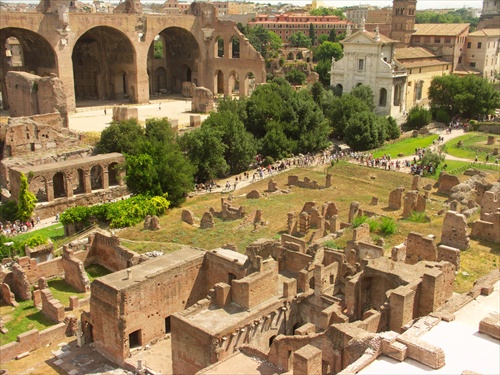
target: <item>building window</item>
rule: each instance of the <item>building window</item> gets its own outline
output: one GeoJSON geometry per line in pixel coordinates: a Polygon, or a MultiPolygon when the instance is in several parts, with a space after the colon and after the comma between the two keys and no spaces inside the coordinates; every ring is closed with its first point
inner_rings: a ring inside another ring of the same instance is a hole
{"type": "Polygon", "coordinates": [[[471,47],[471,42],[468,42],[467,44],[467,48],[470,49],[471,47]]]}
{"type": "Polygon", "coordinates": [[[425,37],[424,40],[425,43],[430,43],[431,42],[431,38],[429,37],[425,37]]]}
{"type": "Polygon", "coordinates": [[[422,98],[423,85],[423,81],[418,81],[415,87],[416,92],[415,96],[417,101],[421,100],[422,98]]]}
{"type": "Polygon", "coordinates": [[[482,45],[481,41],[480,43],[479,41],[477,47],[479,49],[481,49],[482,45]]]}
{"type": "Polygon", "coordinates": [[[440,43],[440,37],[435,37],[434,39],[434,43],[440,43]]]}
{"type": "Polygon", "coordinates": [[[445,43],[450,44],[451,42],[451,38],[447,37],[445,39],[445,43]]]}
{"type": "Polygon", "coordinates": [[[474,62],[469,62],[469,66],[472,67],[476,67],[476,63],[474,62]]]}
{"type": "Polygon", "coordinates": [[[358,70],[360,71],[364,70],[364,59],[358,59],[358,70]]]}
{"type": "Polygon", "coordinates": [[[380,107],[384,107],[386,106],[387,98],[387,90],[384,88],[383,87],[380,91],[379,104],[380,107]]]}
{"type": "Polygon", "coordinates": [[[420,43],[420,37],[418,36],[414,38],[415,43],[420,43]]]}

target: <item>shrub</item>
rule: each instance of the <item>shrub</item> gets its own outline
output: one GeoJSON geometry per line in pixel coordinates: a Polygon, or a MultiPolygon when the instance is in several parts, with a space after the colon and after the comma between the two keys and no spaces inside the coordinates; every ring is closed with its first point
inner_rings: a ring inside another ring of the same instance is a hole
{"type": "Polygon", "coordinates": [[[331,249],[341,249],[341,247],[334,242],[336,241],[331,240],[327,240],[329,241],[324,242],[324,246],[325,246],[331,249]]]}
{"type": "Polygon", "coordinates": [[[0,218],[1,218],[6,221],[10,221],[12,222],[16,220],[18,209],[18,207],[15,201],[8,201],[0,204],[0,218]]]}
{"type": "Polygon", "coordinates": [[[373,218],[370,218],[366,220],[366,222],[369,226],[371,234],[379,230],[380,226],[380,224],[377,220],[373,218]]]}
{"type": "Polygon", "coordinates": [[[389,236],[395,233],[397,229],[397,225],[394,219],[389,217],[383,217],[380,223],[380,232],[384,235],[389,236]]]}
{"type": "Polygon", "coordinates": [[[32,236],[23,243],[31,248],[48,243],[48,239],[46,236],[39,234],[35,234],[32,236]]]}
{"type": "Polygon", "coordinates": [[[128,199],[110,203],[89,207],[85,207],[79,206],[68,209],[61,215],[60,221],[64,224],[77,223],[82,222],[87,224],[91,216],[96,217],[99,221],[107,223],[110,227],[117,228],[128,227],[136,224],[140,222],[148,215],[163,215],[169,207],[170,203],[166,198],[166,194],[163,196],[158,196],[150,197],[142,195],[138,195],[128,199]]]}
{"type": "Polygon", "coordinates": [[[418,223],[423,223],[430,222],[430,220],[425,213],[426,212],[420,212],[412,211],[411,215],[405,220],[407,220],[411,222],[418,223]]]}
{"type": "Polygon", "coordinates": [[[419,129],[426,125],[430,123],[432,119],[431,111],[421,107],[417,106],[411,109],[408,115],[406,125],[407,123],[408,128],[413,129],[419,129]]]}
{"type": "Polygon", "coordinates": [[[355,228],[359,227],[361,225],[366,222],[367,218],[367,217],[363,215],[364,216],[358,216],[353,219],[352,223],[352,227],[355,228]]]}
{"type": "Polygon", "coordinates": [[[433,118],[437,121],[442,123],[449,124],[450,120],[451,120],[449,115],[445,110],[441,109],[436,109],[433,114],[433,118]]]}

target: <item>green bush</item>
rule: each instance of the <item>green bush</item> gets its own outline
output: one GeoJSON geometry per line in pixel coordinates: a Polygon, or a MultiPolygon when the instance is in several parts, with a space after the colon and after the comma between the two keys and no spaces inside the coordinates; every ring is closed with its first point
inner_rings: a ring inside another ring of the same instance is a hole
{"type": "Polygon", "coordinates": [[[358,227],[367,221],[367,217],[363,215],[364,216],[358,216],[353,219],[351,224],[352,224],[353,229],[358,227]]]}
{"type": "Polygon", "coordinates": [[[48,243],[48,239],[46,236],[39,234],[35,234],[27,240],[25,241],[25,245],[27,245],[31,248],[48,243]]]}
{"type": "Polygon", "coordinates": [[[376,219],[372,218],[368,218],[365,222],[369,225],[370,231],[372,233],[373,233],[379,230],[380,226],[380,224],[376,219]]]}
{"type": "Polygon", "coordinates": [[[89,207],[74,207],[62,212],[60,220],[63,224],[78,223],[83,223],[88,224],[90,217],[95,217],[100,221],[109,224],[110,227],[117,228],[128,227],[136,224],[140,222],[148,215],[163,215],[169,207],[170,203],[166,198],[166,194],[163,196],[158,196],[150,197],[142,195],[138,195],[125,200],[89,207]]]}
{"type": "Polygon", "coordinates": [[[413,129],[419,129],[426,125],[430,123],[432,119],[431,111],[421,107],[417,106],[411,109],[408,115],[406,125],[407,123],[408,128],[413,129]]]}
{"type": "Polygon", "coordinates": [[[411,222],[418,223],[426,223],[430,221],[425,212],[420,212],[412,211],[411,215],[405,220],[407,220],[411,222]]]}
{"type": "Polygon", "coordinates": [[[442,123],[449,124],[449,123],[451,119],[449,115],[445,110],[441,109],[436,109],[433,114],[433,118],[437,121],[442,123]]]}
{"type": "Polygon", "coordinates": [[[389,236],[397,232],[397,225],[394,219],[389,217],[384,217],[381,219],[380,226],[380,232],[384,235],[389,236]]]}
{"type": "Polygon", "coordinates": [[[18,207],[15,201],[7,201],[7,202],[0,204],[0,218],[6,221],[11,221],[11,222],[15,221],[17,217],[18,207]]]}

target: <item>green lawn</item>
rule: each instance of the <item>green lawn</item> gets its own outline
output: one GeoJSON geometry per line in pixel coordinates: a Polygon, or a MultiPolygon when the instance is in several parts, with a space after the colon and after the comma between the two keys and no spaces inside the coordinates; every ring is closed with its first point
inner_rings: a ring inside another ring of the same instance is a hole
{"type": "MultiPolygon", "coordinates": [[[[470,132],[446,142],[446,152],[452,156],[474,160],[477,154],[479,162],[485,162],[487,155],[492,153],[495,145],[487,145],[488,134],[474,132],[470,132]],[[463,147],[457,147],[457,145],[460,141],[463,143],[463,147]]],[[[490,163],[494,160],[490,154],[490,163]]]]}
{"type": "Polygon", "coordinates": [[[31,237],[36,234],[46,236],[44,237],[50,238],[53,243],[55,248],[60,246],[64,241],[64,226],[60,223],[56,223],[56,224],[46,227],[39,229],[32,230],[28,232],[13,237],[14,241],[19,241],[19,242],[28,240],[31,237]]]}
{"type": "Polygon", "coordinates": [[[20,301],[18,307],[7,306],[2,303],[0,307],[0,314],[4,317],[8,319],[4,327],[8,329],[7,334],[0,334],[0,346],[16,340],[18,335],[33,329],[43,330],[55,324],[47,318],[33,305],[33,301],[20,301]]]}
{"type": "Polygon", "coordinates": [[[374,158],[382,157],[384,154],[386,155],[390,154],[394,158],[398,156],[398,154],[402,154],[405,156],[415,155],[415,148],[425,148],[431,145],[433,141],[437,139],[439,135],[430,135],[422,137],[408,138],[403,140],[385,144],[383,147],[373,150],[372,154],[374,158]]]}
{"type": "Polygon", "coordinates": [[[75,288],[68,284],[61,278],[56,278],[48,281],[48,285],[51,292],[54,298],[58,300],[65,306],[69,306],[69,297],[77,295],[80,299],[86,296],[86,293],[82,293],[78,292],[75,288]]]}

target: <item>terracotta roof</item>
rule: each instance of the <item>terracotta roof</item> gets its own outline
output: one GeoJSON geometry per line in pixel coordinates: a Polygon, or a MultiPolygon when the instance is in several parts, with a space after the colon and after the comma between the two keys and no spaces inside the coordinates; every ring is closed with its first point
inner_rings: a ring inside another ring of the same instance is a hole
{"type": "Polygon", "coordinates": [[[422,47],[408,47],[404,48],[396,48],[395,57],[400,61],[403,59],[414,59],[431,58],[435,58],[436,56],[434,53],[427,49],[422,47]]]}
{"type": "Polygon", "coordinates": [[[451,65],[451,62],[447,61],[443,59],[438,59],[434,58],[436,59],[420,60],[407,62],[403,61],[399,61],[406,69],[418,67],[431,66],[444,65],[446,64],[451,65]]]}
{"type": "Polygon", "coordinates": [[[458,35],[464,31],[469,28],[470,23],[459,23],[457,24],[415,24],[415,28],[416,32],[412,36],[419,36],[426,35],[433,36],[431,35],[448,36],[454,36],[458,35]]]}
{"type": "Polygon", "coordinates": [[[459,63],[453,72],[455,74],[465,75],[470,74],[474,74],[479,75],[482,73],[476,69],[472,67],[466,67],[459,63]]]}
{"type": "MultiPolygon", "coordinates": [[[[397,40],[392,39],[380,33],[379,32],[380,41],[384,43],[399,43],[399,41],[397,40]]],[[[364,31],[364,33],[365,33],[371,37],[372,39],[375,38],[375,34],[374,32],[364,31]]]]}
{"type": "Polygon", "coordinates": [[[481,36],[496,37],[500,37],[500,28],[495,28],[497,29],[483,29],[475,31],[476,32],[469,33],[469,36],[481,36]]]}

